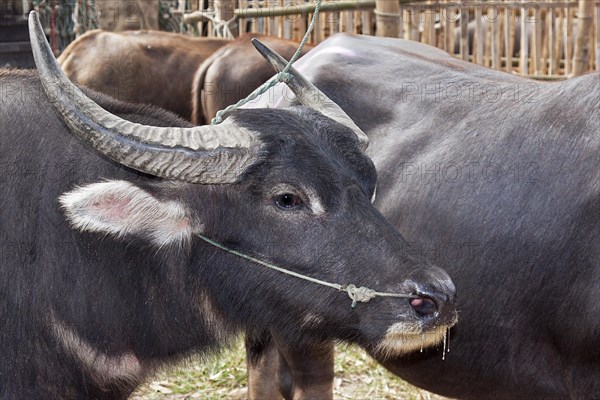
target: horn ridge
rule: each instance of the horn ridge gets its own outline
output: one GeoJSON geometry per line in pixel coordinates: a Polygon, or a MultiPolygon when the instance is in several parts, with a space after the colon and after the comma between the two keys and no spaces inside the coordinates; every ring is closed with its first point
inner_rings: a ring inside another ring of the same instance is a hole
{"type": "Polygon", "coordinates": [[[162,178],[197,183],[214,184],[235,182],[247,167],[251,165],[257,157],[261,144],[256,135],[232,121],[216,126],[202,126],[190,128],[168,128],[142,125],[125,120],[106,111],[88,97],[64,75],[48,44],[36,10],[29,14],[29,27],[32,49],[41,83],[50,102],[73,132],[83,141],[95,149],[118,163],[145,173],[162,178]]]}
{"type": "MultiPolygon", "coordinates": [[[[324,115],[349,128],[354,132],[363,150],[367,149],[369,142],[368,137],[337,104],[303,76],[292,66],[287,72],[292,78],[284,81],[296,96],[302,105],[316,110],[320,112],[324,115]]],[[[288,63],[283,57],[256,38],[252,38],[252,43],[262,56],[272,65],[274,69],[280,73],[284,71],[288,63]]]]}

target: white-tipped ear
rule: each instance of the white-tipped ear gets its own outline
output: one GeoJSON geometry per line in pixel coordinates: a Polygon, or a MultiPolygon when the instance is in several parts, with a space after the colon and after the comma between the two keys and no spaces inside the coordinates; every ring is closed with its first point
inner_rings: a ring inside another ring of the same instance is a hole
{"type": "Polygon", "coordinates": [[[185,208],[181,203],[174,201],[161,201],[142,189],[129,182],[123,181],[108,181],[79,187],[62,195],[59,201],[65,211],[66,217],[74,228],[82,231],[95,232],[109,234],[119,237],[132,234],[148,238],[157,245],[162,246],[183,241],[189,239],[192,233],[191,223],[185,208]]]}

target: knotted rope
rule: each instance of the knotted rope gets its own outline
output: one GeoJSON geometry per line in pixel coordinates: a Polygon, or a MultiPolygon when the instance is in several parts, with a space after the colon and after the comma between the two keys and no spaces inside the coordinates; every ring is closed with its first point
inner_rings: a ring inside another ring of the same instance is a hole
{"type": "Polygon", "coordinates": [[[309,26],[298,48],[283,70],[258,88],[245,98],[232,105],[229,106],[218,112],[211,122],[211,124],[220,124],[223,120],[223,115],[244,105],[260,96],[279,83],[285,83],[290,81],[291,77],[289,71],[293,65],[300,56],[305,45],[307,43],[314,28],[320,11],[322,0],[317,0],[315,6],[315,10],[309,26]]]}
{"type": "Polygon", "coordinates": [[[213,246],[233,255],[282,273],[317,284],[333,288],[339,291],[346,292],[352,301],[351,307],[355,309],[357,302],[367,302],[376,297],[416,298],[418,296],[411,294],[407,294],[383,292],[379,292],[364,286],[358,287],[353,284],[343,285],[329,282],[315,278],[286,269],[229,248],[203,235],[196,233],[199,238],[213,246]]]}

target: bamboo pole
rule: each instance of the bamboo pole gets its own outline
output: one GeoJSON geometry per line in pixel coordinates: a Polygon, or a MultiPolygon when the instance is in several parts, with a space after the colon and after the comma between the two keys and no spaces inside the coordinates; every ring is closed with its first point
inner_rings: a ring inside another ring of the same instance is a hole
{"type": "Polygon", "coordinates": [[[529,75],[529,68],[528,61],[529,63],[528,34],[528,28],[529,26],[526,20],[528,19],[527,11],[528,13],[527,7],[524,2],[527,0],[522,0],[523,4],[520,10],[521,12],[521,20],[520,18],[521,25],[521,46],[520,53],[521,51],[520,64],[520,74],[525,75],[529,75]]]}
{"type": "Polygon", "coordinates": [[[442,15],[441,13],[443,27],[445,34],[445,39],[444,48],[447,53],[453,54],[454,50],[452,42],[452,37],[453,33],[451,28],[453,25],[453,16],[449,15],[452,12],[449,6],[445,6],[443,10],[442,15]]]}
{"type": "Polygon", "coordinates": [[[553,67],[553,74],[560,75],[560,62],[562,58],[562,47],[563,17],[563,13],[562,9],[556,9],[555,19],[554,24],[555,39],[554,44],[554,56],[552,61],[553,67]]]}
{"type": "MultiPolygon", "coordinates": [[[[277,28],[277,36],[281,38],[285,37],[284,36],[284,18],[283,16],[280,16],[276,17],[275,21],[277,28]]],[[[284,3],[283,0],[279,0],[277,4],[281,7],[284,7],[284,3]]]]}
{"type": "Polygon", "coordinates": [[[372,22],[371,18],[372,12],[370,11],[363,11],[362,14],[362,24],[363,34],[367,35],[371,35],[372,33],[372,26],[371,22],[372,22]]]}
{"type": "Polygon", "coordinates": [[[507,72],[512,72],[512,62],[513,48],[514,38],[513,40],[514,33],[514,29],[511,29],[511,22],[513,19],[513,13],[514,13],[512,9],[506,8],[504,16],[504,41],[505,63],[505,68],[507,72]]]}
{"type": "Polygon", "coordinates": [[[404,26],[404,7],[401,3],[399,12],[400,16],[399,31],[399,38],[404,38],[405,27],[404,26]]]}
{"type": "MultiPolygon", "coordinates": [[[[245,33],[247,29],[247,19],[243,18],[238,19],[239,29],[239,33],[240,35],[245,33]]],[[[247,0],[239,0],[237,9],[238,8],[244,9],[248,7],[247,0]]]]}
{"type": "MultiPolygon", "coordinates": [[[[256,18],[251,18],[251,32],[257,33],[259,29],[258,18],[254,17],[256,18]]],[[[252,9],[256,9],[259,7],[259,3],[258,0],[252,0],[252,9]]]]}
{"type": "MultiPolygon", "coordinates": [[[[528,23],[533,23],[533,26],[531,30],[531,69],[533,72],[534,76],[540,75],[539,74],[540,67],[539,62],[540,54],[539,50],[540,50],[539,46],[541,38],[540,39],[541,29],[540,22],[537,15],[533,17],[537,19],[535,21],[531,21],[528,23]]],[[[530,15],[527,15],[528,20],[530,15]]],[[[525,11],[528,13],[529,10],[525,11]]]]}
{"type": "Polygon", "coordinates": [[[600,72],[600,4],[596,4],[596,47],[595,45],[596,51],[596,70],[600,72]]]}
{"type": "Polygon", "coordinates": [[[469,59],[469,53],[468,30],[468,10],[463,8],[461,11],[461,21],[460,19],[461,33],[460,42],[461,56],[463,60],[468,61],[469,59]]]}
{"type": "Polygon", "coordinates": [[[570,41],[572,32],[571,15],[571,11],[567,4],[565,8],[565,28],[563,33],[564,43],[564,50],[565,58],[564,62],[565,68],[565,75],[571,75],[571,46],[570,41]]]}
{"type": "Polygon", "coordinates": [[[549,64],[549,50],[551,39],[549,36],[549,31],[551,31],[550,24],[551,24],[550,20],[549,11],[551,10],[545,10],[541,23],[541,35],[541,52],[540,56],[541,62],[540,68],[541,74],[546,75],[548,74],[549,64]]]}
{"type": "Polygon", "coordinates": [[[500,56],[501,56],[500,51],[500,27],[501,19],[497,8],[492,9],[488,9],[488,17],[491,21],[491,34],[492,38],[491,47],[491,54],[492,58],[491,63],[492,68],[497,69],[501,69],[500,56]],[[494,13],[492,17],[490,17],[490,12],[494,13]]]}
{"type": "MultiPolygon", "coordinates": [[[[213,28],[214,24],[209,20],[210,21],[206,22],[207,26],[207,36],[209,37],[213,37],[213,28]]],[[[214,11],[215,7],[214,6],[214,0],[208,0],[208,7],[207,9],[211,11],[214,11]]],[[[186,16],[184,15],[183,19],[185,23],[186,22],[185,18],[186,16]]],[[[201,11],[198,12],[202,12],[202,9],[201,11]]]]}
{"type": "Polygon", "coordinates": [[[476,59],[478,64],[483,64],[484,62],[483,58],[484,54],[484,48],[485,44],[484,35],[484,30],[482,13],[482,9],[480,4],[475,4],[475,15],[476,37],[477,42],[476,45],[476,59]]]}
{"type": "Polygon", "coordinates": [[[420,19],[420,15],[419,11],[415,6],[414,8],[413,6],[411,15],[412,21],[412,36],[411,40],[416,41],[420,41],[419,30],[420,19]]]}
{"type": "Polygon", "coordinates": [[[591,52],[591,38],[593,30],[594,6],[594,2],[589,0],[580,0],[579,4],[577,21],[578,23],[578,29],[575,46],[574,55],[573,76],[577,76],[581,75],[588,70],[591,52]]]}
{"type": "Polygon", "coordinates": [[[547,62],[548,66],[548,75],[552,75],[556,73],[557,67],[556,69],[555,55],[556,49],[555,45],[557,32],[556,29],[556,10],[552,8],[549,9],[548,18],[548,58],[547,62]]]}
{"type": "Polygon", "coordinates": [[[400,25],[401,21],[400,12],[400,6],[399,2],[386,0],[376,0],[375,14],[376,16],[376,36],[399,38],[400,34],[400,25]]]}

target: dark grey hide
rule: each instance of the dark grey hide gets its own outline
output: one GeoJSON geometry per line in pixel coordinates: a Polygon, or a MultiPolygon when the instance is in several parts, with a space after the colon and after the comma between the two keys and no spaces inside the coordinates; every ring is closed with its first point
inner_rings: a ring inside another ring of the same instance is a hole
{"type": "MultiPolygon", "coordinates": [[[[451,275],[460,294],[457,304],[461,322],[451,330],[450,352],[442,362],[440,347],[404,357],[378,358],[388,369],[409,382],[439,394],[462,399],[599,399],[600,391],[600,74],[594,73],[563,82],[537,82],[456,60],[442,51],[418,43],[392,39],[339,35],[326,41],[296,64],[298,69],[345,110],[370,138],[369,152],[379,173],[376,206],[404,235],[418,257],[431,258],[451,275]]],[[[322,360],[313,359],[313,366],[332,365],[328,350],[322,360]]],[[[283,390],[291,397],[291,378],[284,373],[283,390]]],[[[294,97],[286,91],[276,105],[281,106],[294,97]]],[[[309,360],[286,360],[308,370],[309,360]]],[[[298,353],[296,348],[281,349],[284,355],[298,353]]],[[[321,399],[331,394],[312,394],[321,399]]]]}
{"type": "MultiPolygon", "coordinates": [[[[303,106],[285,110],[242,110],[229,117],[260,143],[260,153],[232,184],[207,184],[161,179],[120,165],[84,143],[85,131],[76,138],[50,103],[35,72],[1,71],[0,150],[2,170],[0,252],[0,399],[117,399],[127,397],[155,367],[226,344],[233,334],[242,330],[276,328],[285,340],[306,346],[333,338],[363,344],[379,343],[381,353],[401,353],[424,333],[432,333],[431,341],[439,341],[441,330],[455,322],[454,287],[447,273],[407,253],[407,243],[370,203],[376,184],[375,167],[360,149],[353,131],[303,106]],[[199,232],[232,248],[283,267],[327,281],[365,285],[377,290],[415,294],[422,301],[435,298],[437,312],[424,312],[408,299],[377,298],[351,309],[348,294],[281,274],[230,255],[198,239],[199,232]]],[[[188,126],[182,120],[155,108],[122,104],[101,95],[87,92],[104,110],[136,122],[157,126],[188,126]]],[[[70,92],[59,94],[66,103],[78,97],[70,92]]],[[[85,118],[81,126],[94,126],[85,118]]],[[[113,159],[120,156],[114,151],[108,155],[113,159]]],[[[78,113],[76,103],[68,108],[78,113]]],[[[66,119],[73,124],[75,113],[66,119]]]]}

